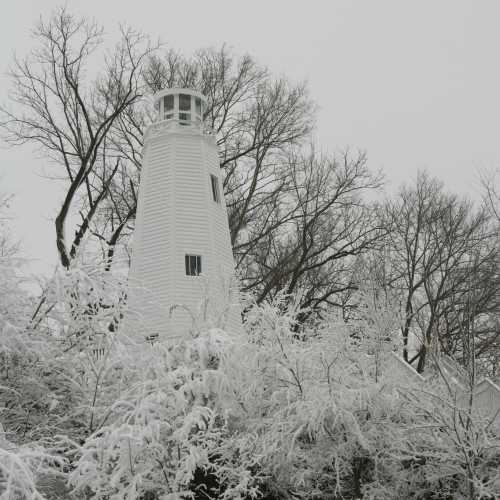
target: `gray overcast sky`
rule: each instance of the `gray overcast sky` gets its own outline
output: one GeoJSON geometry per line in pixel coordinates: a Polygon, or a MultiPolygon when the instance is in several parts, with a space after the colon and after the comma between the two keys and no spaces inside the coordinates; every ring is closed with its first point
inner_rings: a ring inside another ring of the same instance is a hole
{"type": "MultiPolygon", "coordinates": [[[[163,40],[171,46],[185,52],[226,43],[237,53],[248,53],[278,75],[285,75],[295,80],[307,80],[313,97],[320,107],[316,138],[322,148],[332,151],[348,147],[366,150],[371,169],[383,168],[392,187],[413,176],[420,167],[445,181],[450,189],[475,196],[478,169],[492,169],[500,166],[499,120],[500,116],[500,2],[496,0],[466,1],[462,0],[418,1],[392,0],[253,1],[223,0],[180,2],[167,1],[67,0],[66,4],[71,12],[96,17],[110,33],[123,21],[163,40]]],[[[56,262],[52,219],[60,197],[54,182],[39,177],[45,162],[35,158],[29,147],[10,149],[3,146],[0,150],[0,190],[16,194],[14,232],[22,240],[26,255],[38,259],[31,268],[36,271],[46,270],[56,262]]],[[[5,72],[15,52],[24,55],[31,46],[30,31],[40,15],[47,16],[60,2],[49,0],[4,0],[0,26],[0,69],[5,72]]],[[[8,82],[2,72],[0,83],[1,100],[6,100],[8,82]]]]}

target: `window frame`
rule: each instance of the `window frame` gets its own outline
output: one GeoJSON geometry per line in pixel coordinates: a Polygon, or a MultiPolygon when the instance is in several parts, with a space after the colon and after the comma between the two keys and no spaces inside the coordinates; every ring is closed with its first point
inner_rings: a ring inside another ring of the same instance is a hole
{"type": "Polygon", "coordinates": [[[185,254],[185,275],[188,276],[194,276],[194,277],[202,275],[202,256],[194,254],[185,254]]]}
{"type": "Polygon", "coordinates": [[[202,98],[193,94],[177,93],[165,95],[155,103],[156,111],[161,120],[175,120],[181,125],[190,125],[195,124],[199,125],[202,123],[206,105],[202,98]]]}
{"type": "Polygon", "coordinates": [[[174,94],[168,94],[163,97],[164,102],[164,113],[173,112],[175,108],[175,98],[174,94]],[[169,102],[167,101],[171,101],[171,103],[169,102]]]}
{"type": "Polygon", "coordinates": [[[163,119],[166,120],[172,119],[174,116],[176,104],[175,94],[169,94],[165,96],[164,96],[162,100],[162,107],[163,119]],[[171,106],[167,106],[167,101],[171,101],[171,106]]]}
{"type": "Polygon", "coordinates": [[[178,93],[178,97],[179,105],[178,104],[179,113],[185,112],[186,113],[191,113],[192,111],[192,98],[191,94],[178,93]],[[186,108],[182,104],[186,104],[189,103],[186,108]]]}
{"type": "Polygon", "coordinates": [[[220,188],[218,176],[210,173],[211,187],[213,197],[213,201],[219,204],[221,203],[220,188]]]}

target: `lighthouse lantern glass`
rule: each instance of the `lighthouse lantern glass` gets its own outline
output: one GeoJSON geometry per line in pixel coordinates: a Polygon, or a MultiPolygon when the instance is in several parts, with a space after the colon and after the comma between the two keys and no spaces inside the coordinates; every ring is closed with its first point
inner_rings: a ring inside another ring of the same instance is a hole
{"type": "Polygon", "coordinates": [[[179,94],[179,110],[182,111],[190,111],[191,107],[191,96],[187,94],[179,94]]]}
{"type": "Polygon", "coordinates": [[[169,119],[173,118],[174,102],[174,95],[168,95],[164,97],[164,119],[169,119]]]}
{"type": "Polygon", "coordinates": [[[171,111],[174,109],[174,95],[171,94],[164,97],[164,108],[166,112],[171,111]]]}
{"type": "Polygon", "coordinates": [[[195,125],[199,126],[202,124],[205,111],[205,104],[202,98],[194,94],[177,92],[173,92],[163,96],[155,102],[155,109],[158,120],[172,120],[183,126],[195,125]]]}

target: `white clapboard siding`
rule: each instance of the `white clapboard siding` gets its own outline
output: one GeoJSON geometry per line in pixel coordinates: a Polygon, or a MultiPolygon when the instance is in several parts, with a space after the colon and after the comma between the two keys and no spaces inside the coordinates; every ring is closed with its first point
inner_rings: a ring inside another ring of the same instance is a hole
{"type": "Polygon", "coordinates": [[[161,127],[161,122],[153,125],[146,134],[135,231],[133,238],[131,268],[130,273],[129,312],[124,323],[129,335],[139,334],[142,338],[157,334],[161,337],[179,337],[188,334],[193,325],[193,317],[199,317],[200,305],[208,299],[208,320],[229,330],[239,330],[241,326],[240,310],[236,293],[228,291],[234,284],[234,266],[226,208],[223,195],[217,148],[214,136],[204,133],[201,127],[183,126],[173,122],[161,127]],[[185,276],[185,254],[201,255],[203,276],[185,276]],[[210,174],[218,176],[221,201],[217,204],[213,199],[210,174]],[[225,310],[229,311],[225,325],[215,323],[225,310]]]}
{"type": "Polygon", "coordinates": [[[474,406],[483,416],[493,421],[492,424],[497,431],[500,431],[500,387],[494,383],[489,379],[485,378],[474,387],[474,406]]]}
{"type": "Polygon", "coordinates": [[[382,375],[384,383],[391,385],[400,385],[404,386],[413,384],[422,385],[425,381],[422,375],[418,373],[415,369],[396,353],[390,352],[383,357],[382,364],[382,375]]]}

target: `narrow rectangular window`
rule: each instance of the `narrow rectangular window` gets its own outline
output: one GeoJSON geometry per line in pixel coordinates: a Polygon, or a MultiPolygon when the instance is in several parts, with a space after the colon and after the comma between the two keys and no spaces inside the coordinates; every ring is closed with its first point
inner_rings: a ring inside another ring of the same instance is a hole
{"type": "Polygon", "coordinates": [[[164,108],[165,112],[173,110],[174,106],[174,95],[171,94],[164,97],[164,108]]]}
{"type": "Polygon", "coordinates": [[[220,203],[220,196],[219,185],[217,176],[210,174],[212,191],[213,195],[213,200],[218,203],[220,203]]]}
{"type": "Polygon", "coordinates": [[[173,113],[172,113],[174,106],[174,95],[168,95],[164,97],[164,119],[168,120],[172,118],[173,117],[173,113]]]}
{"type": "Polygon", "coordinates": [[[185,261],[186,275],[191,276],[199,276],[202,272],[201,260],[201,256],[197,255],[185,255],[185,261]]]}
{"type": "Polygon", "coordinates": [[[164,97],[164,119],[169,119],[173,117],[172,111],[174,107],[174,96],[172,95],[168,95],[164,97]]]}
{"type": "Polygon", "coordinates": [[[190,111],[191,109],[191,96],[187,94],[179,94],[179,110],[182,111],[190,111]]]}

